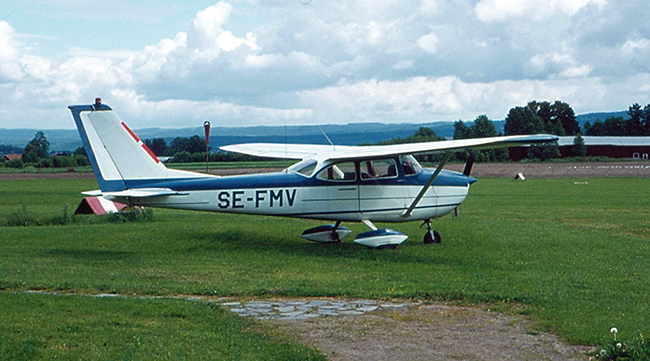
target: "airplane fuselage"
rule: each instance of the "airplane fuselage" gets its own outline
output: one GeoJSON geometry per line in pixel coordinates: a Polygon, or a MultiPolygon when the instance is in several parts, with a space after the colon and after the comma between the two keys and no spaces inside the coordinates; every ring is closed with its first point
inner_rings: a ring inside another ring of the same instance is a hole
{"type": "Polygon", "coordinates": [[[321,180],[314,177],[307,177],[296,172],[283,172],[237,176],[163,180],[154,181],[144,180],[128,184],[128,186],[137,188],[140,183],[146,183],[148,187],[168,188],[183,194],[171,196],[150,198],[142,197],[114,198],[114,200],[142,206],[170,208],[231,213],[239,213],[345,221],[360,221],[364,220],[388,222],[402,222],[417,219],[431,219],[443,216],[454,210],[467,196],[469,186],[475,179],[455,172],[443,171],[429,189],[420,203],[409,217],[402,216],[434,171],[426,168],[420,174],[407,176],[402,174],[390,179],[363,179],[359,177],[354,181],[343,181],[321,180]]]}

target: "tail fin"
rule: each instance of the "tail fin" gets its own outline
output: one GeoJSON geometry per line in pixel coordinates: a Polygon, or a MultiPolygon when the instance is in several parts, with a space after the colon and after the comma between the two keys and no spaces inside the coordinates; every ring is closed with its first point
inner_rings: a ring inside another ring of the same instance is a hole
{"type": "Polygon", "coordinates": [[[113,111],[98,98],[94,105],[81,105],[69,106],[99,185],[102,192],[114,192],[129,189],[149,186],[153,183],[170,178],[202,176],[196,173],[168,170],[155,155],[113,111]]]}

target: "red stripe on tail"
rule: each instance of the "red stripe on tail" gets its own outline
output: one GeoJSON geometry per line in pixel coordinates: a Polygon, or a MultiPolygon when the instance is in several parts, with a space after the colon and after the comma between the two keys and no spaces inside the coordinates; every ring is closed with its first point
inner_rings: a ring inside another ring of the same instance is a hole
{"type": "Polygon", "coordinates": [[[157,162],[155,163],[160,163],[160,161],[157,157],[146,145],[147,144],[142,143],[142,146],[147,153],[157,162]]]}
{"type": "Polygon", "coordinates": [[[138,136],[123,122],[121,122],[121,124],[127,131],[135,140],[137,142],[141,141],[140,140],[138,136]]]}

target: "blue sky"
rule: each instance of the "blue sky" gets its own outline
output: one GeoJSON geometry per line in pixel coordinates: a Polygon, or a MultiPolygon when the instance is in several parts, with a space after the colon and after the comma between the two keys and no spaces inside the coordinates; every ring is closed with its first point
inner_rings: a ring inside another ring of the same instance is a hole
{"type": "Polygon", "coordinates": [[[204,120],[227,126],[386,122],[470,121],[483,113],[492,119],[503,119],[510,108],[535,100],[561,100],[570,104],[577,113],[625,110],[633,103],[650,104],[650,4],[644,1],[582,0],[365,0],[349,1],[313,0],[305,5],[298,0],[185,1],[67,0],[3,0],[0,4],[0,128],[73,128],[67,105],[91,103],[95,97],[102,97],[132,128],[200,126],[204,120]]]}

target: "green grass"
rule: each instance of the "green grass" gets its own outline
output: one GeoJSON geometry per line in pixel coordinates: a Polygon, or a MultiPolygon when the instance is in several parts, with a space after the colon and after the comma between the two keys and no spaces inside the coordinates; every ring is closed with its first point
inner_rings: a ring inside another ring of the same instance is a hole
{"type": "MultiPolygon", "coordinates": [[[[106,223],[32,227],[4,227],[0,236],[0,288],[8,292],[39,289],[91,294],[106,293],[153,295],[198,294],[222,296],[265,297],[334,296],[372,298],[411,298],[435,301],[445,300],[471,304],[487,303],[504,311],[525,313],[544,329],[556,332],[571,343],[597,344],[612,326],[617,326],[623,338],[639,330],[650,333],[650,229],[648,180],[640,178],[602,179],[530,179],[524,182],[501,179],[482,179],[473,186],[457,220],[446,217],[433,223],[443,237],[442,245],[423,245],[419,222],[378,225],[402,230],[412,238],[394,251],[371,250],[352,244],[351,239],[332,245],[314,244],[298,238],[302,230],[323,223],[315,221],[166,210],[156,210],[154,222],[114,224],[106,223]]],[[[0,217],[21,207],[45,214],[60,212],[64,202],[75,206],[82,197],[77,192],[96,188],[94,181],[37,180],[0,182],[0,217]]],[[[355,232],[367,231],[363,225],[347,224],[355,232]]]]}
{"type": "MultiPolygon", "coordinates": [[[[31,165],[24,168],[16,168],[0,167],[0,174],[22,174],[27,173],[31,174],[36,173],[64,173],[68,172],[70,167],[59,167],[41,168],[37,168],[31,165]]],[[[74,168],[75,172],[83,173],[88,172],[92,172],[91,166],[76,166],[72,168],[74,168]]]]}
{"type": "Polygon", "coordinates": [[[0,301],[3,307],[0,318],[3,327],[0,333],[0,360],[64,359],[75,360],[136,360],[167,359],[238,360],[324,360],[323,356],[303,346],[286,343],[262,333],[264,329],[211,303],[166,299],[136,299],[132,298],[69,296],[17,293],[0,293],[0,301]]]}

